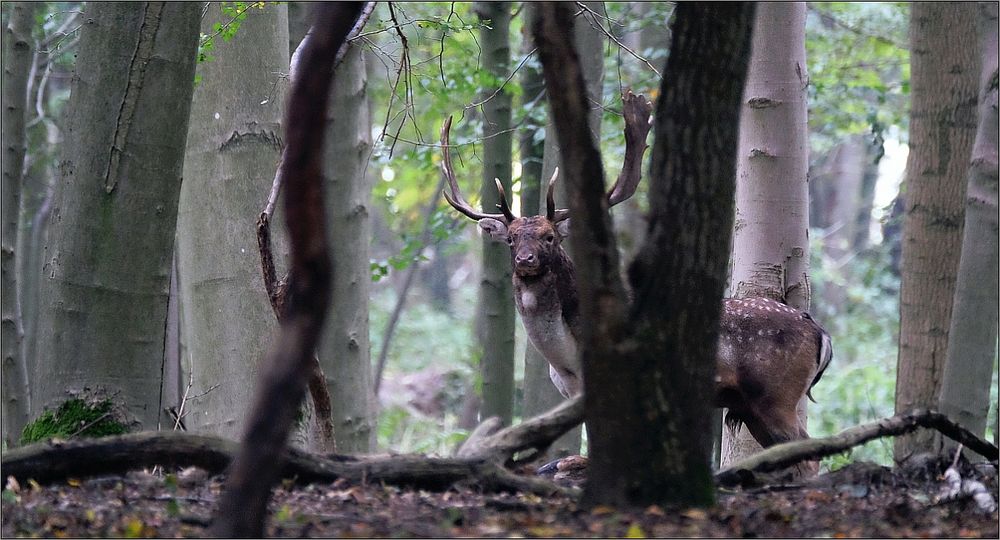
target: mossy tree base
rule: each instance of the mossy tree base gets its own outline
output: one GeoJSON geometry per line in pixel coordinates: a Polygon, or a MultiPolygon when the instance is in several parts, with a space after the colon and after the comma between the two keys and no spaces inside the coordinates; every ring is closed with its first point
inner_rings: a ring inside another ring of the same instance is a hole
{"type": "Polygon", "coordinates": [[[26,425],[22,433],[20,444],[25,445],[49,439],[70,439],[78,437],[91,438],[123,434],[128,432],[128,427],[116,417],[112,401],[106,399],[94,402],[89,402],[78,397],[64,402],[55,410],[46,410],[35,420],[26,425]]]}

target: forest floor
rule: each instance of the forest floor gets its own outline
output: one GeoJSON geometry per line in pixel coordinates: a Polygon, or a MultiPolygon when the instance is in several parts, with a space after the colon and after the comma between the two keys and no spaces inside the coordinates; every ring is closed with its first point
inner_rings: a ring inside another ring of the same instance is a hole
{"type": "MultiPolygon", "coordinates": [[[[331,484],[294,485],[288,482],[275,489],[266,534],[277,537],[772,537],[905,537],[998,538],[998,513],[982,513],[971,499],[943,503],[937,500],[942,488],[940,463],[911,469],[892,469],[858,462],[834,473],[825,474],[804,483],[743,490],[720,490],[716,507],[709,509],[644,508],[626,512],[602,506],[586,510],[569,498],[502,493],[485,495],[472,487],[455,487],[445,492],[416,491],[381,485],[352,485],[342,480],[331,484]]],[[[8,484],[2,498],[2,537],[204,537],[222,487],[222,478],[194,468],[171,474],[152,474],[146,471],[63,482],[46,486],[8,484]]],[[[961,476],[980,480],[996,498],[998,485],[995,465],[985,464],[975,467],[963,465],[961,476]]]]}

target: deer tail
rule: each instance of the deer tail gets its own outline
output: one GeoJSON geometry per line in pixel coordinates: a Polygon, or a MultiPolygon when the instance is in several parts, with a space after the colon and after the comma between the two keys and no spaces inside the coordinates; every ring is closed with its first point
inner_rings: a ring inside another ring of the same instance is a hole
{"type": "Polygon", "coordinates": [[[815,399],[811,395],[811,388],[819,381],[832,359],[833,352],[831,339],[828,333],[820,327],[820,343],[817,360],[817,371],[806,393],[809,399],[815,403],[815,399]]]}

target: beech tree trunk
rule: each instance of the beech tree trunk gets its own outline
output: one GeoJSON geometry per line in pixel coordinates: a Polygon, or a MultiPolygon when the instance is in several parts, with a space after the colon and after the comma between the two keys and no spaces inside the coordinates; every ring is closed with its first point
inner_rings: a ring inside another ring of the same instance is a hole
{"type": "MultiPolygon", "coordinates": [[[[270,3],[263,9],[250,9],[235,36],[227,42],[216,37],[211,60],[197,65],[201,79],[194,93],[177,224],[177,258],[185,370],[192,378],[191,396],[201,396],[186,405],[191,412],[186,421],[189,430],[205,431],[236,439],[242,432],[260,363],[277,327],[262,281],[256,236],[256,221],[269,193],[282,148],[281,119],[285,85],[278,77],[289,70],[287,5],[270,3]]],[[[212,24],[229,22],[217,4],[212,4],[202,23],[202,33],[213,34],[212,24]]],[[[275,250],[280,274],[285,251],[279,241],[275,250]]]]}
{"type": "Polygon", "coordinates": [[[712,505],[710,404],[703,398],[711,392],[720,305],[725,283],[728,238],[732,231],[736,136],[731,127],[737,124],[750,42],[753,4],[684,3],[678,6],[673,45],[657,107],[650,193],[651,217],[646,242],[629,271],[636,302],[630,306],[619,274],[618,255],[609,215],[600,156],[584,120],[588,108],[580,60],[570,44],[566,4],[545,3],[534,31],[541,55],[550,102],[570,190],[570,209],[576,221],[570,241],[578,278],[583,337],[581,347],[585,376],[584,401],[589,434],[590,462],[584,505],[642,506],[656,504],[712,505]]]}
{"type": "MultiPolygon", "coordinates": [[[[948,346],[950,324],[964,223],[966,176],[975,135],[980,54],[978,50],[976,3],[914,3],[911,13],[911,118],[902,245],[899,352],[897,370],[895,409],[897,413],[937,405],[948,346]]],[[[933,451],[931,434],[920,433],[895,439],[893,456],[900,463],[916,452],[933,451]]]]}
{"type": "MultiPolygon", "coordinates": [[[[990,406],[990,384],[996,350],[998,326],[998,282],[996,277],[1000,271],[998,248],[998,133],[998,60],[997,3],[979,3],[980,28],[983,34],[981,49],[981,65],[978,124],[967,175],[967,197],[965,203],[965,226],[949,333],[949,339],[938,409],[977,435],[983,435],[990,406]]],[[[953,454],[952,444],[945,444],[944,451],[953,454]]]]}
{"type": "MultiPolygon", "coordinates": [[[[482,419],[498,415],[506,426],[511,423],[513,406],[514,344],[514,309],[511,276],[512,272],[509,248],[484,235],[482,242],[483,249],[482,270],[478,298],[478,330],[482,353],[480,364],[483,401],[481,411],[482,419]]],[[[500,201],[494,178],[502,182],[508,197],[511,192],[511,166],[512,136],[509,131],[511,123],[511,98],[509,92],[493,87],[483,88],[484,99],[489,98],[482,106],[483,120],[483,174],[481,188],[482,208],[491,210],[500,201]]],[[[483,69],[501,83],[509,76],[510,62],[509,26],[511,15],[509,2],[476,2],[474,8],[483,26],[479,32],[482,51],[483,69]]]]}
{"type": "MultiPolygon", "coordinates": [[[[593,23],[593,15],[583,11],[574,21],[572,36],[577,53],[580,57],[587,94],[588,112],[588,128],[595,141],[600,141],[601,118],[604,111],[597,105],[602,102],[604,73],[603,66],[603,36],[593,23]]],[[[540,353],[528,342],[525,355],[524,403],[524,417],[531,417],[553,408],[564,400],[550,380],[548,364],[540,353]]],[[[551,115],[545,127],[546,134],[543,152],[544,157],[541,176],[543,186],[539,193],[539,208],[545,208],[546,184],[556,167],[561,167],[561,180],[556,187],[556,202],[558,207],[565,207],[567,203],[565,174],[558,139],[554,134],[556,129],[551,115]]],[[[583,428],[575,428],[552,444],[549,454],[553,456],[563,456],[579,453],[583,428]]],[[[583,5],[601,15],[607,15],[603,2],[583,2],[583,5]]],[[[534,20],[537,6],[531,5],[529,15],[534,20]]],[[[578,10],[573,10],[566,18],[570,17],[578,10]]]]}
{"type": "Polygon", "coordinates": [[[55,193],[40,290],[37,355],[33,383],[32,417],[72,395],[100,395],[121,404],[132,426],[152,430],[162,414],[161,371],[173,238],[197,48],[199,7],[189,3],[88,3],[80,38],[78,60],[67,109],[66,136],[55,193]]]}
{"type": "Polygon", "coordinates": [[[20,351],[22,327],[18,304],[17,262],[16,243],[20,198],[23,179],[22,171],[26,149],[25,127],[28,80],[32,65],[33,40],[31,35],[36,4],[28,2],[12,2],[3,38],[2,127],[3,162],[2,169],[2,198],[0,244],[0,288],[4,291],[0,308],[0,355],[2,359],[3,397],[3,427],[2,440],[10,446],[16,444],[21,431],[27,420],[30,407],[30,394],[27,365],[20,351]]]}
{"type": "Polygon", "coordinates": [[[361,47],[351,46],[343,60],[336,69],[328,115],[327,126],[337,126],[335,132],[327,131],[324,160],[328,171],[325,186],[328,243],[342,253],[352,254],[333,259],[331,297],[336,299],[336,307],[327,319],[319,349],[319,358],[329,388],[337,449],[339,453],[368,453],[374,451],[377,419],[373,392],[369,334],[369,286],[371,279],[368,251],[371,235],[368,209],[372,192],[365,171],[372,144],[368,106],[366,69],[361,47]]]}
{"type": "MultiPolygon", "coordinates": [[[[804,3],[761,2],[757,6],[752,52],[740,117],[736,198],[736,207],[731,288],[733,297],[767,297],[808,312],[810,296],[808,280],[809,256],[808,231],[808,154],[806,89],[807,81],[804,36],[806,7],[804,3]]],[[[723,428],[721,460],[723,466],[759,450],[760,446],[743,426],[735,433],[723,428]]],[[[805,396],[800,403],[800,421],[805,425],[805,396]]]]}
{"type": "MultiPolygon", "coordinates": [[[[333,286],[331,256],[325,240],[324,192],[323,187],[324,131],[332,132],[334,126],[325,126],[331,85],[334,78],[334,59],[364,6],[361,2],[319,4],[313,9],[315,30],[301,52],[298,74],[293,76],[292,100],[285,116],[288,129],[288,145],[282,156],[281,175],[287,181],[284,192],[284,206],[291,247],[291,261],[288,302],[281,327],[267,357],[266,370],[260,379],[252,410],[239,453],[232,463],[210,532],[213,537],[259,537],[263,535],[271,489],[279,477],[287,438],[302,397],[312,358],[320,340],[333,286]]],[[[286,18],[278,28],[288,31],[286,18]]],[[[348,255],[336,250],[333,259],[348,255]]],[[[281,36],[283,46],[288,41],[286,34],[281,36]]]]}

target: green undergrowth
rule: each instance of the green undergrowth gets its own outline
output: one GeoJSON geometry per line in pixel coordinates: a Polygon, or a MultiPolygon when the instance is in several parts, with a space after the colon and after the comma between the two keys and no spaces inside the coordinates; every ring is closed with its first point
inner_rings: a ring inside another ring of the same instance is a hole
{"type": "Polygon", "coordinates": [[[64,439],[79,437],[93,438],[127,433],[128,429],[112,413],[113,403],[109,400],[103,400],[92,404],[80,399],[71,399],[62,403],[55,411],[47,410],[39,417],[24,428],[20,442],[23,445],[55,438],[64,439]]]}

